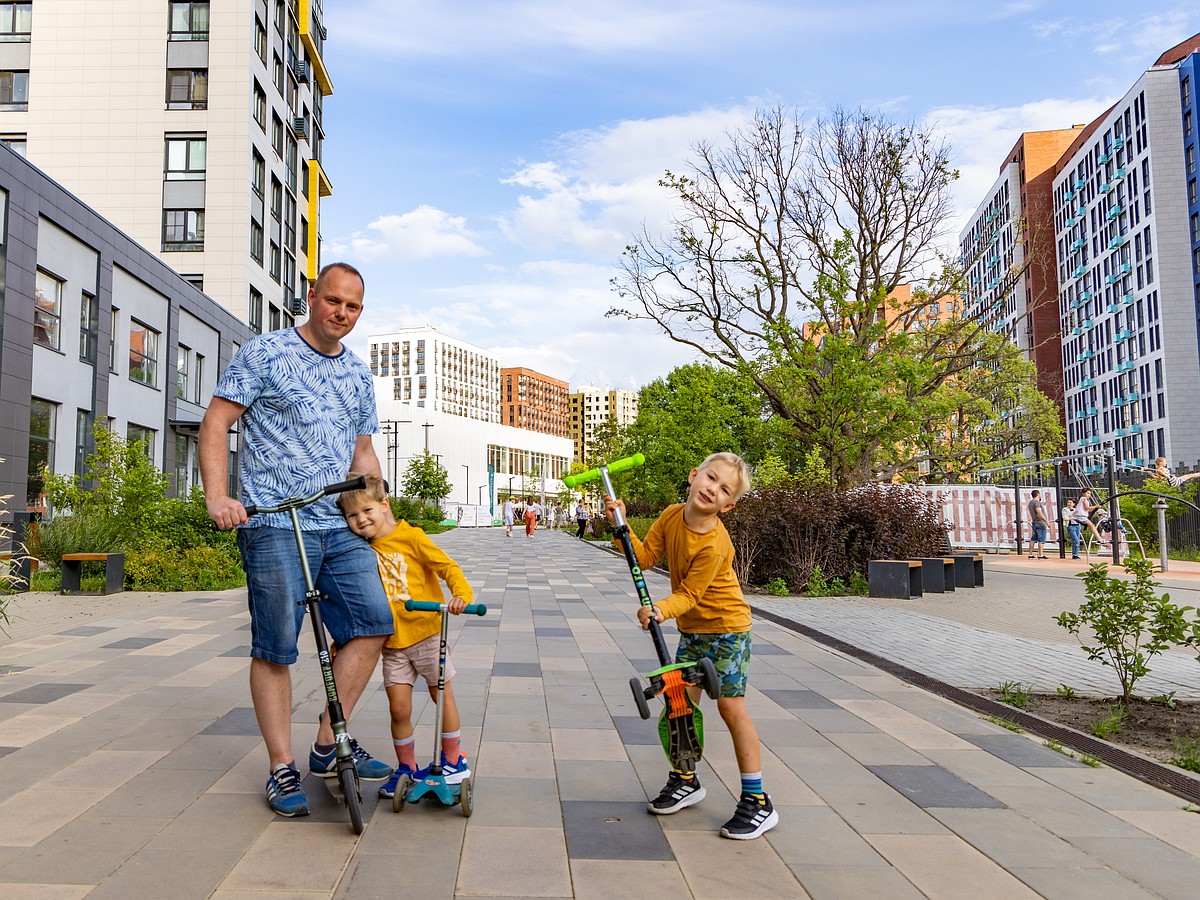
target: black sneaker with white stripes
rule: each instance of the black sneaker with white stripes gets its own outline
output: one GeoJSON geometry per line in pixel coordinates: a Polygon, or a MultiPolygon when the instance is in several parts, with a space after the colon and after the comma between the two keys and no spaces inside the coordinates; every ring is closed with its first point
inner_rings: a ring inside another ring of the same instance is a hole
{"type": "Polygon", "coordinates": [[[706,792],[695,775],[690,779],[685,779],[672,770],[666,783],[657,798],[647,804],[647,808],[650,813],[660,815],[667,815],[675,813],[704,799],[706,792]]]}
{"type": "Polygon", "coordinates": [[[743,793],[732,818],[721,827],[720,836],[737,840],[750,840],[758,837],[778,824],[778,813],[774,810],[769,794],[756,795],[743,793]]]}

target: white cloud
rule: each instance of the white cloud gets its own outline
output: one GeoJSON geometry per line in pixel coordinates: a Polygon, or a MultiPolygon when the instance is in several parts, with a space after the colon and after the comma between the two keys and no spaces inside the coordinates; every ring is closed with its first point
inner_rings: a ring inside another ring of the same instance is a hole
{"type": "Polygon", "coordinates": [[[1120,17],[1080,20],[1064,18],[1034,22],[1030,28],[1038,39],[1062,42],[1090,42],[1094,53],[1138,62],[1147,67],[1165,50],[1200,30],[1200,15],[1192,5],[1181,7],[1158,14],[1141,14],[1131,19],[1120,17]]]}
{"type": "Polygon", "coordinates": [[[1081,99],[1048,98],[1013,107],[957,106],[935,108],[925,116],[926,122],[944,133],[952,144],[960,177],[956,184],[957,214],[950,238],[956,241],[958,231],[999,176],[1001,163],[1022,132],[1059,129],[1089,122],[1109,107],[1113,100],[1101,98],[1081,99]]]}
{"type": "Polygon", "coordinates": [[[364,231],[356,231],[348,237],[329,239],[326,254],[332,257],[343,257],[370,261],[388,258],[399,260],[417,260],[438,257],[484,256],[488,251],[477,243],[467,227],[465,218],[454,216],[428,205],[422,205],[407,213],[382,215],[370,223],[364,231]]]}

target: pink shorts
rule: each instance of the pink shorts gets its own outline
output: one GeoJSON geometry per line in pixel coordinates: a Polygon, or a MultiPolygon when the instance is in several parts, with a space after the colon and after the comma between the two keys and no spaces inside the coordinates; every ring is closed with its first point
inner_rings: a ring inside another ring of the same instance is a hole
{"type": "MultiPolygon", "coordinates": [[[[435,634],[407,648],[397,649],[385,647],[382,652],[384,686],[389,687],[395,685],[415,685],[418,675],[425,679],[428,686],[436,688],[438,681],[438,670],[440,634],[435,634]]],[[[450,658],[449,650],[447,650],[445,677],[448,682],[456,674],[450,658]]]]}

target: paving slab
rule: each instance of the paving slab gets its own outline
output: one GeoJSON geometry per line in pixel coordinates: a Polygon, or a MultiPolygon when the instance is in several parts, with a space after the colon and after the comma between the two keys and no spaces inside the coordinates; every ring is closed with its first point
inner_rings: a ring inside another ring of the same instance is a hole
{"type": "MultiPolygon", "coordinates": [[[[365,833],[354,836],[330,784],[306,776],[313,815],[289,821],[273,816],[262,797],[266,763],[249,696],[245,591],[121,594],[83,604],[67,598],[20,594],[11,637],[0,641],[0,896],[52,900],[111,897],[330,900],[396,896],[526,898],[962,897],[965,884],[978,897],[1193,897],[1200,878],[1200,817],[1178,798],[1113,770],[1090,768],[788,627],[789,620],[962,687],[988,686],[991,679],[1051,678],[1059,665],[1076,688],[1104,684],[1104,675],[1047,619],[1078,599],[1072,571],[989,563],[987,587],[915,605],[841,598],[751,598],[778,620],[757,617],[747,705],[761,733],[764,782],[780,813],[780,825],[756,842],[727,841],[716,833],[733,809],[740,781],[729,733],[711,701],[704,701],[707,747],[698,772],[709,796],[673,817],[651,816],[644,807],[668,775],[655,723],[638,717],[628,681],[658,666],[647,638],[634,623],[637,603],[623,559],[556,531],[518,542],[495,529],[460,529],[435,538],[462,564],[490,615],[450,622],[464,739],[475,773],[474,812],[425,804],[395,813],[364,784],[365,833]]],[[[303,760],[324,700],[310,636],[303,636],[294,678],[293,750],[303,760]]],[[[350,723],[357,738],[378,756],[390,758],[386,697],[377,671],[350,723]]],[[[1163,668],[1178,696],[1200,694],[1194,660],[1172,657],[1163,668]]],[[[435,706],[419,691],[413,702],[419,747],[431,743],[435,706]]],[[[1200,577],[1183,572],[1171,593],[1200,603],[1200,577]]],[[[652,597],[670,591],[664,574],[646,573],[652,597]]]]}

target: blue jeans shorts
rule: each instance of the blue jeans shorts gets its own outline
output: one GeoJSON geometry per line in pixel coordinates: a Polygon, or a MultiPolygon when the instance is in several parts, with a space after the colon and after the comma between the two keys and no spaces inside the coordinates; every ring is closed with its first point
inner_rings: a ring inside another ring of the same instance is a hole
{"type": "MultiPolygon", "coordinates": [[[[250,656],[280,665],[292,665],[298,658],[297,641],[307,611],[303,603],[305,587],[294,534],[291,529],[260,527],[238,529],[237,540],[247,578],[252,641],[250,656]]],[[[325,625],[337,646],[357,637],[391,635],[394,629],[392,613],[378,574],[377,555],[368,542],[345,528],[303,532],[310,569],[323,598],[320,608],[325,625]]]]}
{"type": "Polygon", "coordinates": [[[745,697],[751,653],[751,632],[704,634],[681,632],[675,659],[676,663],[694,662],[705,656],[712,660],[720,681],[720,697],[745,697]]]}
{"type": "Polygon", "coordinates": [[[1047,529],[1046,525],[1040,523],[1032,525],[1032,534],[1031,541],[1034,543],[1043,543],[1046,541],[1047,533],[1047,529]]]}

